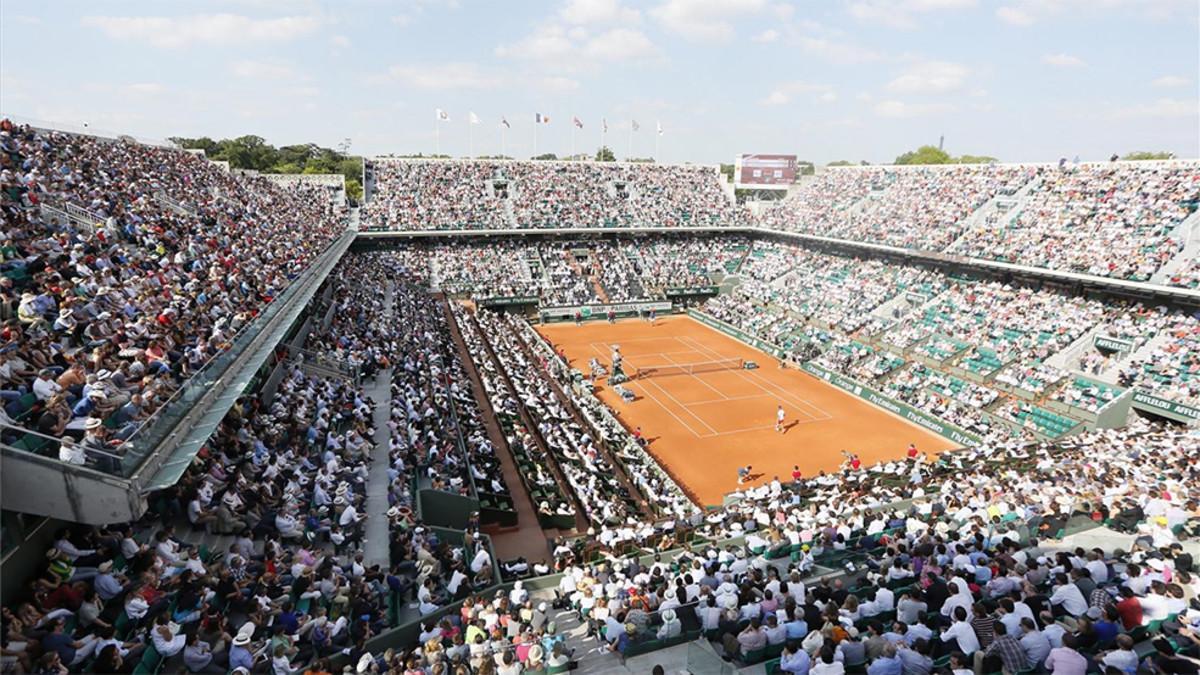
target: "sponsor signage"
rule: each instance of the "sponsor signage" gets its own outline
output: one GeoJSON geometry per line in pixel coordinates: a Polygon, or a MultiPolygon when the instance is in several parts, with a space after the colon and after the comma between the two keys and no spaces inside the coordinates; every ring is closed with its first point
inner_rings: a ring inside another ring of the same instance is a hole
{"type": "Polygon", "coordinates": [[[540,298],[536,296],[506,296],[502,297],[496,297],[481,299],[477,301],[478,306],[488,307],[538,304],[540,298]]]}
{"type": "Polygon", "coordinates": [[[981,442],[978,437],[925,412],[881,394],[853,379],[833,372],[811,362],[807,362],[801,365],[805,371],[876,406],[886,410],[961,445],[977,445],[981,442]]]}
{"type": "Polygon", "coordinates": [[[701,286],[699,287],[676,287],[668,288],[664,291],[668,297],[707,295],[716,295],[720,289],[716,286],[701,286]]]}
{"type": "Polygon", "coordinates": [[[1133,341],[1098,334],[1094,336],[1093,343],[1095,347],[1108,351],[1115,352],[1131,352],[1133,348],[1133,341]]]}
{"type": "Polygon", "coordinates": [[[1134,408],[1184,422],[1189,422],[1200,420],[1200,409],[1182,404],[1168,399],[1163,398],[1141,390],[1134,390],[1132,404],[1134,408]]]}

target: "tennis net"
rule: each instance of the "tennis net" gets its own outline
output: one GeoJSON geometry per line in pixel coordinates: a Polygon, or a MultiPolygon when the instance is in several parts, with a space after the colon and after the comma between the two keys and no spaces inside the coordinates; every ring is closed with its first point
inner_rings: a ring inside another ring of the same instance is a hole
{"type": "Polygon", "coordinates": [[[741,358],[731,358],[708,361],[679,364],[670,364],[641,367],[633,369],[633,377],[638,378],[655,377],[681,374],[692,375],[709,372],[741,369],[745,363],[741,358]]]}

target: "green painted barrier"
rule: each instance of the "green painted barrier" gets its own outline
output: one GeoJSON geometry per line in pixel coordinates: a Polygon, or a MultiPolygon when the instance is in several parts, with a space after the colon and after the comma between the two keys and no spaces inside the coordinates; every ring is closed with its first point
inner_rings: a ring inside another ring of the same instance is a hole
{"type": "Polygon", "coordinates": [[[936,417],[879,393],[854,379],[833,372],[811,362],[807,362],[801,365],[805,371],[878,407],[885,409],[950,440],[962,445],[977,445],[981,442],[978,437],[955,426],[942,421],[936,417]]]}

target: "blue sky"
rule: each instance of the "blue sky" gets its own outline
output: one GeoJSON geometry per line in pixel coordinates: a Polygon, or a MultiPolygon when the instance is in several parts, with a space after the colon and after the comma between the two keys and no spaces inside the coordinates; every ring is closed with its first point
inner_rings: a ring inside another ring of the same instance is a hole
{"type": "Polygon", "coordinates": [[[642,126],[633,139],[634,156],[654,154],[656,121],[663,125],[659,154],[662,161],[727,162],[740,152],[790,152],[821,163],[837,159],[884,161],[943,134],[950,153],[989,154],[1007,161],[1050,161],[1062,156],[1098,159],[1129,150],[1169,150],[1184,158],[1200,156],[1200,17],[1196,0],[691,0],[558,0],[554,2],[450,0],[210,0],[206,2],[121,0],[108,2],[0,2],[0,110],[8,114],[152,137],[259,134],[276,145],[312,141],[332,146],[349,137],[356,153],[434,151],[436,107],[451,115],[438,131],[442,152],[465,155],[472,138],[475,154],[500,152],[500,117],[513,125],[505,139],[508,153],[527,157],[533,150],[534,112],[549,114],[552,123],[537,129],[538,152],[569,153],[573,114],[585,123],[574,135],[578,151],[596,150],[602,117],[609,125],[608,141],[620,157],[628,154],[630,119],[642,126]],[[482,120],[468,134],[468,112],[482,120]]]}

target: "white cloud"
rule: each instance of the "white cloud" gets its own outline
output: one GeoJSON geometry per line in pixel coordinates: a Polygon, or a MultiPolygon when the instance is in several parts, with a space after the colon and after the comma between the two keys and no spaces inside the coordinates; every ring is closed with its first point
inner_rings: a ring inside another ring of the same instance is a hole
{"type": "Polygon", "coordinates": [[[638,30],[625,28],[617,28],[598,35],[587,42],[582,49],[585,57],[611,61],[636,60],[653,56],[657,53],[657,49],[645,34],[638,30]]]}
{"type": "Polygon", "coordinates": [[[903,94],[940,94],[960,90],[966,83],[969,71],[964,65],[942,61],[927,61],[916,64],[889,82],[886,87],[890,91],[903,94]]]}
{"type": "Polygon", "coordinates": [[[388,71],[388,75],[391,79],[413,87],[425,89],[487,89],[496,87],[503,83],[503,79],[497,74],[482,71],[476,64],[463,62],[453,62],[444,64],[394,65],[388,71]]]}
{"type": "Polygon", "coordinates": [[[1027,26],[1034,23],[1034,17],[1028,12],[1020,8],[1009,6],[1003,6],[996,9],[995,13],[998,18],[1005,23],[1016,26],[1027,26]]]}
{"type": "Polygon", "coordinates": [[[641,30],[630,28],[616,28],[594,35],[582,27],[566,28],[558,23],[549,23],[538,27],[533,34],[516,43],[498,46],[495,50],[496,55],[503,58],[512,58],[536,61],[554,67],[568,67],[580,64],[585,59],[615,62],[622,61],[634,61],[656,56],[660,51],[641,30]]]}
{"type": "Polygon", "coordinates": [[[975,6],[977,0],[860,0],[850,5],[848,11],[854,18],[864,21],[878,23],[894,28],[905,29],[915,28],[918,24],[915,15],[940,11],[965,9],[975,6]]]}
{"type": "Polygon", "coordinates": [[[759,12],[767,6],[766,0],[666,0],[649,12],[668,30],[681,34],[690,39],[727,41],[734,36],[734,21],[759,12]]]}
{"type": "Polygon", "coordinates": [[[315,32],[321,25],[321,20],[312,16],[294,16],[269,19],[257,19],[241,15],[222,13],[172,17],[128,17],[88,16],[81,19],[83,25],[98,28],[111,39],[124,41],[143,42],[162,48],[179,48],[197,44],[222,45],[290,41],[315,32]]]}
{"type": "Polygon", "coordinates": [[[400,13],[390,17],[391,23],[400,27],[405,27],[409,25],[428,10],[442,8],[456,11],[460,6],[459,0],[400,0],[399,5],[400,13]]]}
{"type": "Polygon", "coordinates": [[[780,36],[779,30],[771,29],[766,29],[752,38],[753,41],[759,43],[771,43],[777,41],[780,36]]]}
{"type": "Polygon", "coordinates": [[[1043,55],[1041,61],[1048,65],[1061,68],[1073,68],[1085,66],[1086,64],[1081,58],[1064,53],[1058,53],[1056,54],[1049,54],[1043,55]]]}
{"type": "Polygon", "coordinates": [[[802,50],[809,54],[821,59],[835,64],[850,65],[877,61],[882,58],[880,54],[868,48],[846,42],[841,42],[828,39],[804,36],[798,39],[798,43],[802,50]]]}
{"type": "Polygon", "coordinates": [[[1119,119],[1148,118],[1163,118],[1194,117],[1200,114],[1200,104],[1195,100],[1187,100],[1168,98],[1161,98],[1151,102],[1139,104],[1117,109],[1112,113],[1111,117],[1119,119]]]}
{"type": "Polygon", "coordinates": [[[783,83],[774,88],[766,97],[760,100],[761,105],[770,106],[785,105],[791,102],[798,96],[811,95],[812,101],[831,102],[836,101],[837,97],[830,85],[800,81],[792,81],[783,83]]]}
{"type": "Polygon", "coordinates": [[[123,87],[124,91],[135,94],[150,95],[161,93],[166,91],[166,87],[162,83],[148,82],[127,84],[123,87]]]}
{"type": "Polygon", "coordinates": [[[1168,88],[1181,87],[1190,84],[1191,80],[1183,77],[1172,75],[1168,75],[1157,78],[1150,83],[1155,87],[1168,88]]]}
{"type": "Polygon", "coordinates": [[[577,25],[620,23],[626,25],[635,24],[641,21],[641,14],[638,10],[624,6],[617,0],[569,0],[559,12],[559,16],[567,23],[577,25]]]}
{"type": "Polygon", "coordinates": [[[29,15],[14,15],[11,20],[24,25],[40,25],[42,22],[40,17],[29,15]]]}
{"type": "Polygon", "coordinates": [[[496,56],[531,60],[550,61],[566,57],[573,50],[573,43],[563,26],[556,24],[547,24],[536,29],[534,33],[514,44],[498,46],[495,51],[496,56]]]}
{"type": "Polygon", "coordinates": [[[541,79],[539,83],[542,89],[557,92],[564,92],[577,90],[581,84],[576,80],[571,78],[559,76],[549,76],[541,79]]]}
{"type": "Polygon", "coordinates": [[[884,100],[875,105],[875,112],[879,117],[896,118],[911,118],[951,112],[955,110],[953,105],[942,103],[908,103],[896,100],[884,100]]]}
{"type": "Polygon", "coordinates": [[[1082,15],[1102,13],[1111,15],[1119,11],[1134,19],[1161,22],[1180,14],[1192,13],[1196,5],[1192,0],[1010,0],[1007,4],[996,9],[995,14],[1003,22],[1016,26],[1027,26],[1043,20],[1056,18],[1073,22],[1078,21],[1082,15]]]}
{"type": "Polygon", "coordinates": [[[275,62],[265,62],[249,60],[241,60],[231,64],[230,69],[233,75],[240,78],[262,80],[272,80],[291,79],[296,74],[292,67],[286,64],[275,62]]]}
{"type": "Polygon", "coordinates": [[[342,49],[350,47],[352,43],[350,39],[346,35],[336,34],[330,37],[330,43],[333,47],[342,49]]]}

